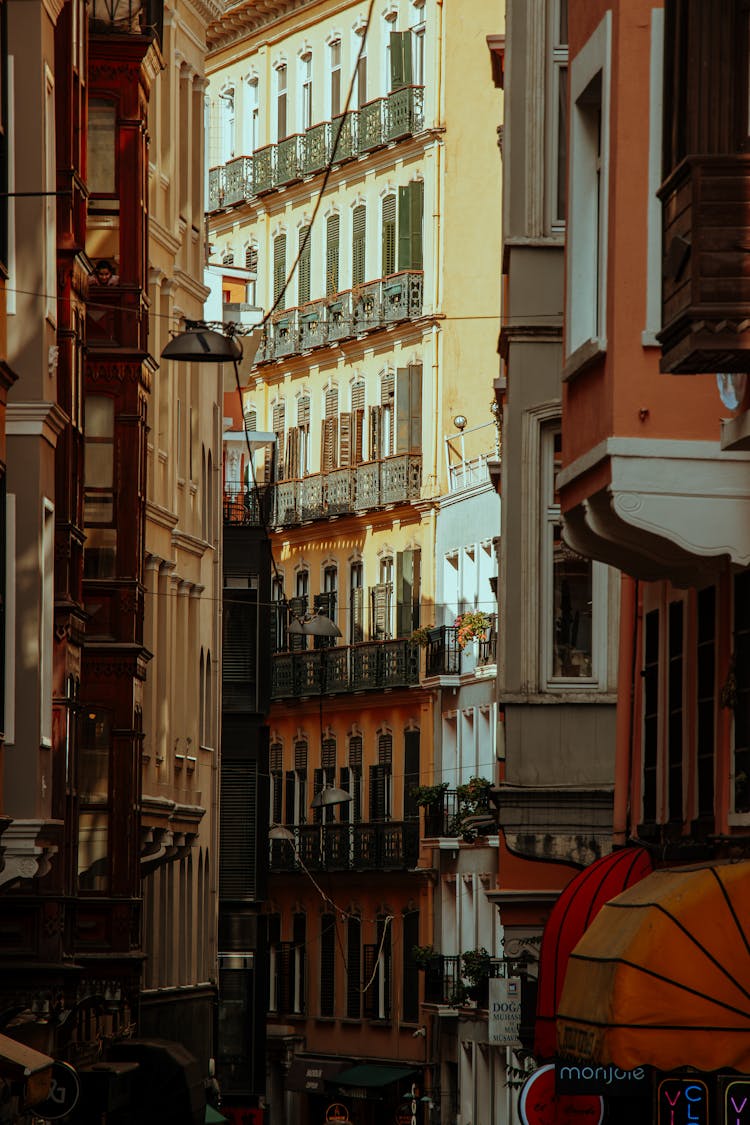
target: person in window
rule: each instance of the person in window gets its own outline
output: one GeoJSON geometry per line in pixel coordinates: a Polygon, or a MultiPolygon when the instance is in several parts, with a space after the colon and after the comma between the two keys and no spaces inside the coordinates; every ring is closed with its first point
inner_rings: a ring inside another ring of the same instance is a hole
{"type": "Polygon", "coordinates": [[[112,263],[106,259],[102,259],[97,262],[95,269],[95,273],[92,279],[92,284],[103,286],[114,286],[119,285],[119,277],[114,271],[112,263]]]}

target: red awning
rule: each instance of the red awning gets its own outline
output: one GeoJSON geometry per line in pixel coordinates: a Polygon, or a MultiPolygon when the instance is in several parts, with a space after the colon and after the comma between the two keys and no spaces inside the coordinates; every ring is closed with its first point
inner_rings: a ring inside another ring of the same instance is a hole
{"type": "Polygon", "coordinates": [[[652,869],[651,857],[643,847],[623,848],[597,860],[575,876],[561,894],[552,911],[545,927],[540,955],[534,1055],[539,1059],[550,1059],[557,1053],[556,1016],[570,954],[598,912],[605,903],[648,875],[652,869]]]}

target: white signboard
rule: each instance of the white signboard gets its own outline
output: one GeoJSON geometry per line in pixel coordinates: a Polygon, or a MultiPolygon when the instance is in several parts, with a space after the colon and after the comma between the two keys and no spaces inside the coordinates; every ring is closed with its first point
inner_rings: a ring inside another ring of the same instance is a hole
{"type": "Polygon", "coordinates": [[[489,1043],[520,1047],[521,999],[522,982],[520,978],[489,978],[489,1043]]]}

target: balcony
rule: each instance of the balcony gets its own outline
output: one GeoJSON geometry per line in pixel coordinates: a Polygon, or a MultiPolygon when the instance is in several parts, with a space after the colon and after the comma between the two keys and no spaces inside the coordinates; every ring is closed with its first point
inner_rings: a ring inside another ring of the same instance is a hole
{"type": "Polygon", "coordinates": [[[102,350],[107,351],[124,349],[142,352],[147,352],[147,320],[143,290],[136,287],[95,285],[90,283],[86,311],[87,344],[90,351],[102,350]]]}
{"type": "Polygon", "coordinates": [[[272,485],[249,486],[240,482],[224,482],[223,513],[224,524],[263,528],[268,526],[272,515],[274,494],[272,485]]]}
{"type": "Polygon", "coordinates": [[[423,297],[423,271],[402,271],[396,274],[366,283],[355,290],[338,293],[329,298],[315,300],[298,308],[289,308],[276,315],[272,324],[265,332],[255,357],[256,364],[268,363],[320,347],[355,338],[371,331],[422,315],[423,297]]]}
{"type": "Polygon", "coordinates": [[[487,975],[478,980],[472,981],[463,974],[465,970],[461,956],[446,956],[437,953],[425,968],[425,982],[424,1003],[443,1006],[458,1007],[470,1001],[482,1008],[487,1008],[489,999],[489,978],[504,976],[506,968],[501,958],[490,958],[487,967],[487,975]]]}
{"type": "Polygon", "coordinates": [[[305,522],[361,512],[418,500],[421,493],[421,456],[411,454],[400,454],[392,457],[306,476],[297,480],[281,480],[273,486],[275,496],[270,505],[270,525],[280,528],[296,526],[305,522]]]}
{"type": "Polygon", "coordinates": [[[302,863],[308,870],[321,871],[405,870],[415,868],[419,853],[419,825],[417,821],[405,822],[374,822],[288,825],[295,838],[293,846],[290,841],[271,841],[270,854],[270,869],[274,872],[302,871],[302,863]]]}
{"type": "Polygon", "coordinates": [[[93,34],[120,35],[140,35],[156,40],[160,45],[163,40],[163,0],[91,0],[89,12],[90,29],[93,34]]]}
{"type": "Polygon", "coordinates": [[[748,209],[750,174],[750,153],[729,155],[689,157],[681,162],[659,192],[663,208],[663,259],[662,330],[658,335],[662,346],[661,371],[678,374],[750,371],[750,279],[746,270],[747,246],[750,241],[750,220],[748,209]]]}
{"type": "MultiPolygon", "coordinates": [[[[315,125],[304,131],[255,151],[251,156],[244,156],[209,170],[208,211],[215,211],[298,181],[301,177],[321,174],[330,163],[341,163],[385,145],[405,139],[420,132],[424,124],[424,87],[407,86],[366,104],[359,109],[315,125]],[[229,190],[230,168],[232,185],[229,190]]],[[[120,4],[124,9],[158,5],[162,0],[94,0],[94,6],[106,8],[120,4]]]]}
{"type": "Polygon", "coordinates": [[[363,642],[355,645],[290,652],[276,652],[272,658],[272,700],[277,700],[401,688],[417,685],[419,681],[419,647],[405,639],[363,642]]]}
{"type": "Polygon", "coordinates": [[[457,638],[458,632],[457,628],[450,626],[442,626],[429,630],[426,649],[425,672],[426,677],[439,676],[459,676],[461,671],[461,652],[457,638]]]}

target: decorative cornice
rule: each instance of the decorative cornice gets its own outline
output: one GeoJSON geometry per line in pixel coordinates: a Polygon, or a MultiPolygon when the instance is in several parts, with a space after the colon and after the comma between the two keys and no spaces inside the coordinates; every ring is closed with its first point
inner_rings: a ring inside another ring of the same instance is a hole
{"type": "Polygon", "coordinates": [[[6,433],[8,437],[43,437],[52,448],[56,447],[58,437],[69,421],[68,416],[56,402],[33,401],[31,402],[12,402],[8,404],[6,416],[6,433]]]}
{"type": "Polygon", "coordinates": [[[2,834],[1,844],[4,852],[4,865],[0,873],[0,885],[45,876],[51,868],[51,860],[58,850],[58,846],[49,839],[49,835],[56,835],[63,826],[63,822],[55,820],[32,819],[11,821],[2,834]]]}

